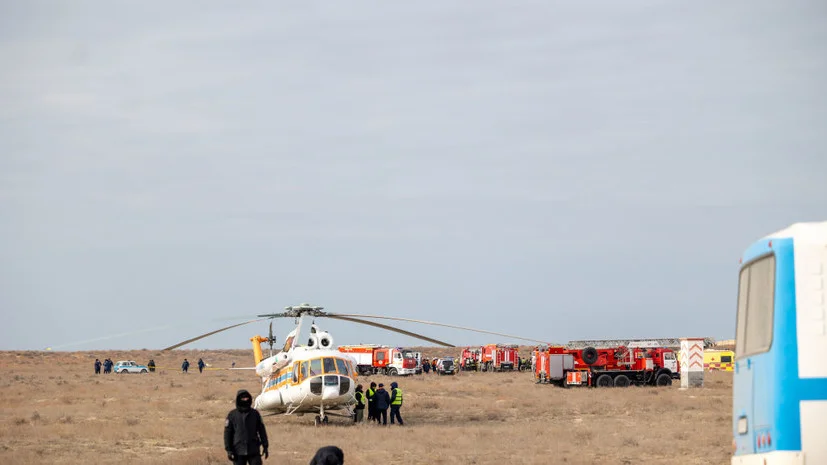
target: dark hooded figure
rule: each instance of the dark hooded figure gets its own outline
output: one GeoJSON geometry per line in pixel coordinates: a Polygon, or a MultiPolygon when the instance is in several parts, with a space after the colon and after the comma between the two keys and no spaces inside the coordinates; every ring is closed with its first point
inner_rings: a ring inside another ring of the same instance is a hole
{"type": "Polygon", "coordinates": [[[388,393],[384,388],[384,384],[379,382],[378,388],[375,394],[376,404],[376,418],[377,424],[383,425],[387,425],[387,411],[391,403],[390,395],[388,393]]]}
{"type": "Polygon", "coordinates": [[[343,465],[344,462],[343,451],[339,448],[335,446],[326,446],[317,450],[316,454],[310,461],[309,465],[343,465]]]}
{"type": "Polygon", "coordinates": [[[95,362],[94,363],[94,373],[96,374],[100,374],[101,372],[101,365],[102,365],[99,359],[96,358],[95,362]]]}
{"type": "Polygon", "coordinates": [[[237,392],[236,401],[236,409],[230,411],[225,421],[224,440],[225,449],[230,460],[236,465],[261,465],[262,461],[260,448],[263,448],[263,455],[265,459],[269,457],[268,449],[269,444],[264,423],[258,411],[252,407],[252,397],[248,391],[242,389],[237,392]]]}

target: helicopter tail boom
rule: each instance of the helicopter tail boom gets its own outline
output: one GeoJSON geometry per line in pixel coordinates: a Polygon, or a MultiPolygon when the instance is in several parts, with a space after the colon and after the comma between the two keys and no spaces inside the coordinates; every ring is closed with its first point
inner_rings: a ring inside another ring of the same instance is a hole
{"type": "Polygon", "coordinates": [[[258,335],[251,338],[253,352],[255,360],[255,365],[258,365],[263,359],[263,353],[261,347],[261,342],[267,342],[269,339],[265,337],[259,336],[258,335]]]}

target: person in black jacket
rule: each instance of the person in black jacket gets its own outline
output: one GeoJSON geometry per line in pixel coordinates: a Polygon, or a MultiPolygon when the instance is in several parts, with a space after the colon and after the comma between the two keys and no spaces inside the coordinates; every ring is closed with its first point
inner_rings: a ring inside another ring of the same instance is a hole
{"type": "Polygon", "coordinates": [[[309,465],[343,465],[344,462],[343,451],[339,448],[335,446],[326,446],[319,449],[311,460],[309,465]]]}
{"type": "Polygon", "coordinates": [[[242,389],[237,392],[236,401],[236,409],[230,411],[225,421],[224,440],[225,449],[229,459],[236,465],[262,465],[260,447],[263,448],[263,455],[266,460],[269,456],[268,450],[269,444],[264,423],[258,411],[252,407],[252,397],[248,391],[242,389]]]}
{"type": "Polygon", "coordinates": [[[387,418],[388,409],[391,403],[390,396],[384,388],[384,384],[379,382],[378,388],[375,393],[376,415],[377,424],[383,425],[387,425],[388,416],[387,418]]]}
{"type": "Polygon", "coordinates": [[[371,383],[366,393],[368,412],[367,420],[369,422],[373,421],[377,419],[375,396],[376,389],[377,385],[376,382],[371,382],[371,383]]]}

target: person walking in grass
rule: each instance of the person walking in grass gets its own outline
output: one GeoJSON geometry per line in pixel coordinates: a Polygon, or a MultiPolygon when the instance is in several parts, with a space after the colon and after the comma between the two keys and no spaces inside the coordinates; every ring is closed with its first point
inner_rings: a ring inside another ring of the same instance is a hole
{"type": "Polygon", "coordinates": [[[403,397],[402,390],[398,386],[398,382],[391,382],[390,409],[390,420],[393,426],[395,417],[398,421],[398,423],[401,427],[403,424],[403,420],[400,414],[400,409],[403,404],[403,397]]]}
{"type": "Polygon", "coordinates": [[[199,372],[200,373],[202,373],[206,365],[202,358],[199,358],[197,364],[199,372]]]}
{"type": "Polygon", "coordinates": [[[94,363],[94,372],[97,376],[98,375],[101,373],[101,365],[102,365],[99,359],[96,358],[95,362],[94,363]]]}
{"type": "Polygon", "coordinates": [[[185,358],[183,363],[182,364],[182,372],[184,373],[188,373],[188,369],[190,364],[188,360],[185,358]]]}
{"type": "Polygon", "coordinates": [[[235,465],[262,465],[262,453],[265,460],[269,457],[269,443],[264,423],[260,414],[256,409],[252,408],[252,395],[246,390],[242,389],[236,392],[236,408],[229,412],[225,420],[224,439],[224,444],[228,459],[235,465]]]}

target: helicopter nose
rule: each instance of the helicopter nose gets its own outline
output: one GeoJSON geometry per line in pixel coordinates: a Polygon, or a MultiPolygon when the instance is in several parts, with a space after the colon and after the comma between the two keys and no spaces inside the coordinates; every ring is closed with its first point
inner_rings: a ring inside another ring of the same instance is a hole
{"type": "Polygon", "coordinates": [[[333,399],[339,396],[339,386],[325,386],[322,393],[322,399],[325,400],[333,399]]]}

